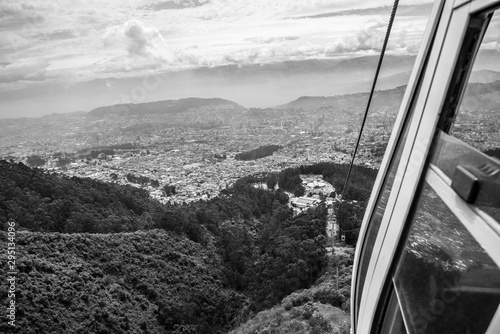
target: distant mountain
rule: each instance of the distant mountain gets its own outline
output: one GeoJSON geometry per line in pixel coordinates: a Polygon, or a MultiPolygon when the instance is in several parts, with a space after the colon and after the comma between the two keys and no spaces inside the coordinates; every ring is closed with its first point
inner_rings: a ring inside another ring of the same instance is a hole
{"type": "Polygon", "coordinates": [[[500,80],[500,72],[488,70],[478,70],[480,71],[475,71],[471,73],[471,75],[469,79],[469,82],[474,83],[489,83],[500,80]]]}
{"type": "MultiPolygon", "coordinates": [[[[376,89],[378,91],[387,90],[392,89],[396,87],[404,86],[408,83],[411,73],[411,71],[406,71],[408,72],[403,72],[391,75],[385,76],[380,76],[377,82],[376,89]]],[[[370,83],[371,85],[371,80],[370,83]]]]}
{"type": "Polygon", "coordinates": [[[133,104],[118,104],[110,106],[96,108],[87,113],[88,115],[100,117],[113,114],[120,115],[133,115],[156,114],[167,114],[179,113],[194,109],[206,107],[213,107],[217,106],[224,107],[228,107],[238,111],[245,109],[244,107],[232,101],[219,98],[212,98],[208,99],[202,98],[183,98],[185,99],[174,100],[170,100],[133,104]]]}
{"type": "Polygon", "coordinates": [[[321,108],[319,107],[336,106],[336,96],[327,97],[329,96],[302,96],[295,100],[283,105],[275,106],[274,109],[297,109],[301,108],[304,109],[321,108]]]}
{"type": "MultiPolygon", "coordinates": [[[[407,55],[409,56],[402,56],[386,55],[384,58],[383,65],[381,71],[382,74],[389,75],[413,70],[412,69],[415,61],[415,56],[407,55]]],[[[363,70],[370,71],[374,73],[380,56],[376,55],[374,56],[367,56],[348,59],[341,62],[338,67],[338,71],[363,70]]]]}
{"type": "MultiPolygon", "coordinates": [[[[128,95],[140,86],[147,90],[147,98],[138,102],[148,102],[191,97],[195,96],[203,98],[218,97],[226,98],[248,107],[264,108],[284,103],[302,95],[321,95],[330,96],[368,91],[376,68],[378,56],[374,55],[349,59],[310,59],[258,64],[236,63],[232,64],[154,73],[146,76],[142,75],[130,77],[109,77],[69,84],[58,82],[35,85],[26,88],[4,90],[0,91],[0,117],[39,116],[43,114],[62,113],[77,110],[92,110],[98,107],[130,102],[121,98],[128,95]]],[[[400,56],[386,55],[381,75],[388,76],[411,71],[415,56],[400,56]]],[[[400,83],[396,82],[392,85],[383,88],[396,88],[400,83]]]]}
{"type": "Polygon", "coordinates": [[[465,94],[462,99],[461,106],[470,110],[478,111],[483,110],[496,111],[500,109],[500,81],[497,81],[489,83],[471,83],[467,86],[465,94]]]}
{"type": "MultiPolygon", "coordinates": [[[[381,90],[386,89],[390,89],[396,86],[400,86],[404,85],[408,83],[411,72],[406,72],[379,78],[377,85],[377,89],[381,90]]],[[[500,72],[496,71],[488,70],[480,70],[472,72],[469,78],[469,83],[492,83],[500,80],[500,72]]]]}
{"type": "Polygon", "coordinates": [[[500,51],[493,49],[483,49],[478,52],[476,57],[473,70],[476,71],[481,70],[485,70],[500,71],[500,63],[498,60],[500,56],[500,51]]]}
{"type": "MultiPolygon", "coordinates": [[[[251,64],[239,65],[235,64],[213,67],[205,67],[197,69],[184,71],[196,76],[207,76],[211,77],[218,76],[224,77],[228,75],[238,75],[238,77],[253,77],[268,74],[272,74],[282,76],[305,74],[322,74],[349,73],[353,72],[360,73],[374,73],[379,59],[379,55],[342,59],[321,59],[293,60],[273,63],[259,64],[251,64]]],[[[387,55],[384,59],[384,74],[393,74],[401,72],[411,71],[415,60],[415,56],[399,56],[387,55]]],[[[184,72],[179,72],[175,75],[180,76],[184,72]]]]}
{"type": "MultiPolygon", "coordinates": [[[[359,93],[353,94],[331,96],[304,96],[297,99],[286,104],[274,107],[277,109],[298,109],[300,108],[308,110],[324,107],[337,107],[342,108],[361,107],[365,107],[369,94],[367,93],[359,93]]],[[[372,102],[372,106],[398,107],[404,93],[406,86],[401,86],[393,89],[377,91],[374,95],[372,102]]]]}
{"type": "MultiPolygon", "coordinates": [[[[53,113],[62,113],[78,110],[91,110],[95,108],[129,102],[120,100],[122,96],[129,94],[139,87],[147,88],[147,99],[141,102],[161,101],[167,99],[187,98],[193,96],[207,98],[216,96],[226,98],[248,107],[266,108],[271,106],[283,104],[300,96],[330,96],[366,92],[370,89],[378,60],[378,55],[341,59],[332,56],[332,59],[316,59],[294,60],[262,64],[248,64],[234,60],[233,64],[168,71],[130,77],[110,77],[68,84],[60,82],[34,84],[27,87],[16,89],[5,89],[0,91],[0,118],[27,116],[32,117],[53,113]]],[[[381,71],[378,89],[392,89],[407,83],[407,78],[413,67],[415,56],[404,56],[386,55],[381,71]]],[[[499,51],[493,50],[481,50],[477,56],[474,69],[479,74],[473,74],[472,82],[490,82],[497,79],[495,72],[500,73],[499,51]]],[[[170,1],[162,1],[160,7],[176,6],[170,1]]]]}
{"type": "MultiPolygon", "coordinates": [[[[380,76],[377,83],[376,90],[387,90],[406,85],[408,82],[412,71],[407,71],[389,75],[380,76]]],[[[500,72],[491,70],[478,70],[472,72],[468,82],[473,83],[491,83],[500,80],[500,72]]],[[[371,85],[372,79],[365,82],[365,86],[371,85]]]]}
{"type": "MultiPolygon", "coordinates": [[[[489,82],[474,82],[474,80],[494,79],[499,72],[489,71],[472,72],[471,81],[468,85],[462,103],[463,106],[474,109],[496,110],[500,109],[500,80],[489,82]]],[[[354,108],[365,107],[368,99],[369,93],[359,93],[355,94],[351,94],[331,96],[303,96],[291,102],[274,107],[277,109],[302,109],[309,110],[323,107],[354,108]]],[[[372,107],[383,107],[398,108],[401,102],[406,86],[400,86],[394,89],[380,90],[375,92],[372,102],[372,107]]]]}

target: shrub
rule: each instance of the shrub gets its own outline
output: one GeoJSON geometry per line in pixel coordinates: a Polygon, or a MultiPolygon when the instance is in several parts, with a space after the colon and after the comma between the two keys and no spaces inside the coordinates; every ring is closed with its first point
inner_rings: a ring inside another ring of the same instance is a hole
{"type": "Polygon", "coordinates": [[[328,321],[323,318],[320,314],[316,314],[311,318],[309,319],[308,323],[311,328],[311,334],[331,333],[332,329],[332,328],[328,321]]]}
{"type": "Polygon", "coordinates": [[[313,295],[314,300],[320,302],[324,304],[329,304],[336,307],[341,307],[346,299],[338,290],[336,290],[334,286],[330,285],[323,285],[317,288],[319,289],[314,290],[313,295]]]}
{"type": "Polygon", "coordinates": [[[284,307],[287,303],[294,307],[300,306],[312,301],[313,301],[313,298],[310,293],[308,290],[304,291],[295,292],[289,295],[283,299],[282,304],[284,307]]]}
{"type": "Polygon", "coordinates": [[[342,305],[341,309],[345,312],[348,313],[350,313],[350,299],[347,299],[342,305]]]}
{"type": "Polygon", "coordinates": [[[350,334],[350,325],[348,323],[344,323],[340,325],[339,324],[338,328],[335,328],[333,332],[333,334],[350,334]]]}

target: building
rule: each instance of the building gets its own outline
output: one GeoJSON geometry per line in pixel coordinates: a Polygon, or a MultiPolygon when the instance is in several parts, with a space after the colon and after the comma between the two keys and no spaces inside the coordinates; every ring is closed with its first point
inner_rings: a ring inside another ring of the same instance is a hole
{"type": "Polygon", "coordinates": [[[306,208],[313,207],[319,204],[321,201],[318,199],[310,197],[298,197],[300,198],[296,198],[292,199],[291,204],[292,206],[300,208],[306,208]]]}

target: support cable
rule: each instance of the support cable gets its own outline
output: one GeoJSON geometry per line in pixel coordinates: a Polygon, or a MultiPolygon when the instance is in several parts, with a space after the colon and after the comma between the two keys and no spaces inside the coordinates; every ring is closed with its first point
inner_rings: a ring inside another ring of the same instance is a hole
{"type": "Polygon", "coordinates": [[[376,85],[385,53],[388,41],[397,9],[399,0],[395,0],[392,10],[384,41],[382,48],[381,53],[378,64],[376,70],[374,79],[368,100],[366,108],[361,126],[355,147],[346,179],[342,192],[342,199],[343,199],[348,182],[352,169],[359,145],[363,132],[363,128],[364,128],[370,107],[376,85]]]}
{"type": "MultiPolygon", "coordinates": [[[[355,159],[359,146],[368,114],[370,108],[376,85],[386,50],[391,31],[398,6],[400,0],[395,0],[393,6],[390,17],[385,36],[380,56],[376,70],[374,80],[370,92],[361,126],[359,133],[354,151],[352,157],[350,165],[342,191],[341,197],[341,201],[343,200],[351,173],[355,159]]],[[[340,232],[344,231],[339,226],[340,232]]],[[[358,230],[358,228],[353,230],[358,230]]]]}

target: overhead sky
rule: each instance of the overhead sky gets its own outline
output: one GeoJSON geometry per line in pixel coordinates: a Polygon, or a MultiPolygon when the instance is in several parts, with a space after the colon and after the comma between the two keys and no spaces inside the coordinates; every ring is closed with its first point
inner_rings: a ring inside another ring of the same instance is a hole
{"type": "MultiPolygon", "coordinates": [[[[321,59],[343,59],[375,54],[380,50],[392,2],[385,0],[177,0],[160,1],[148,0],[119,1],[115,0],[24,0],[18,1],[0,0],[0,88],[3,99],[10,99],[9,91],[17,99],[31,100],[29,106],[19,107],[18,111],[1,112],[0,117],[11,117],[17,115],[38,115],[48,111],[36,111],[35,91],[39,97],[44,86],[57,84],[65,87],[98,79],[138,77],[155,73],[235,64],[241,67],[253,64],[266,64],[294,60],[321,59]]],[[[401,1],[399,14],[405,18],[395,28],[389,51],[396,55],[416,55],[425,26],[431,1],[401,1]]],[[[75,102],[72,110],[65,103],[52,109],[56,112],[81,110],[92,106],[75,102]]],[[[12,101],[10,108],[15,109],[16,104],[12,101]]]]}

